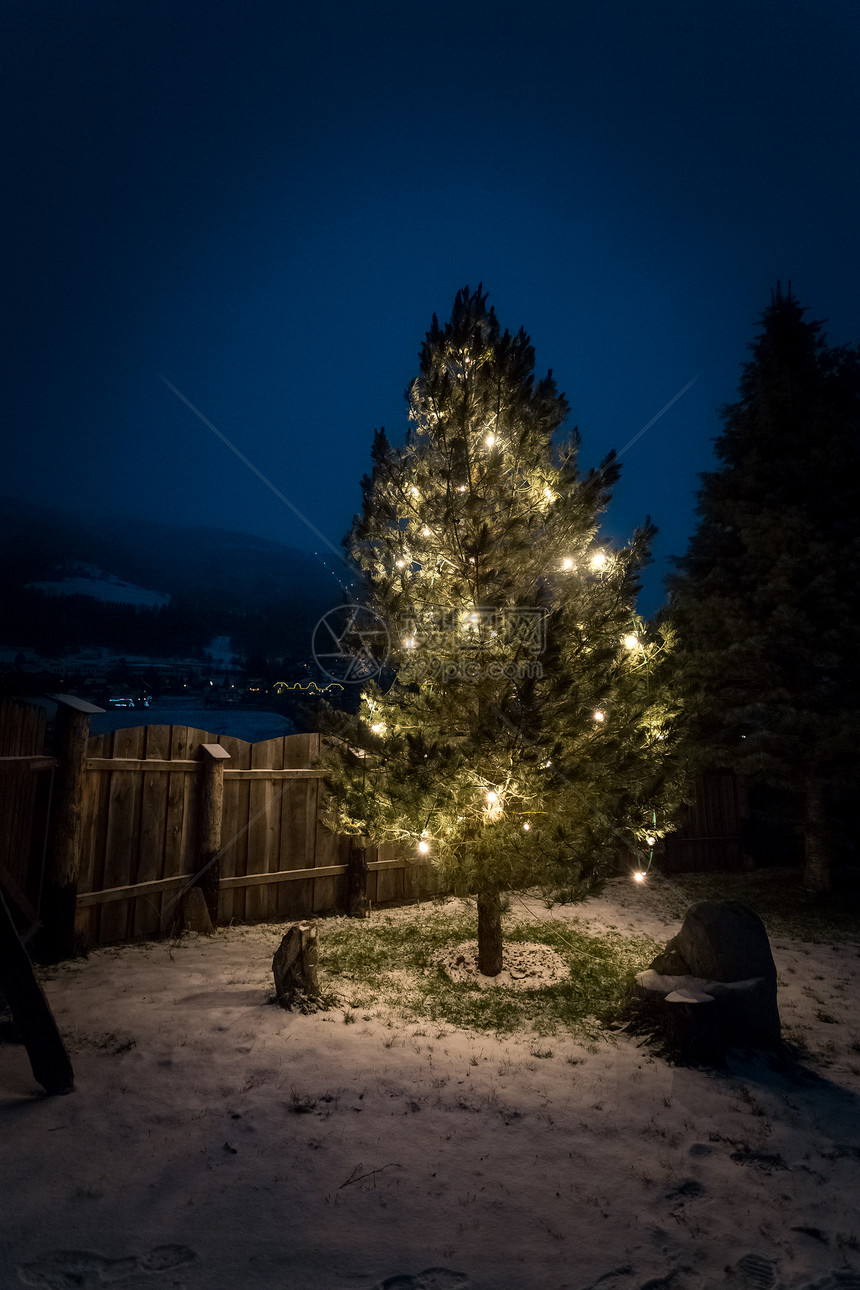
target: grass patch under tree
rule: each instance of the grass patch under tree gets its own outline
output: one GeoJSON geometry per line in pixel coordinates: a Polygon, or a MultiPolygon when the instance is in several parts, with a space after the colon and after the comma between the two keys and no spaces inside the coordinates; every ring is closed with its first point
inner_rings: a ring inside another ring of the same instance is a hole
{"type": "Polygon", "coordinates": [[[488,989],[469,983],[452,981],[433,961],[449,945],[475,939],[476,913],[467,907],[430,905],[409,912],[379,913],[368,920],[332,919],[320,924],[320,965],[325,989],[335,993],[341,1006],[362,1014],[389,1010],[410,1023],[426,1020],[501,1034],[523,1029],[546,1035],[562,1031],[582,1038],[597,1035],[616,1013],[632,973],[644,968],[660,947],[652,939],[608,930],[597,934],[574,921],[559,923],[549,918],[528,920],[505,914],[505,942],[540,942],[553,948],[570,967],[570,979],[525,993],[499,984],[488,989]]]}

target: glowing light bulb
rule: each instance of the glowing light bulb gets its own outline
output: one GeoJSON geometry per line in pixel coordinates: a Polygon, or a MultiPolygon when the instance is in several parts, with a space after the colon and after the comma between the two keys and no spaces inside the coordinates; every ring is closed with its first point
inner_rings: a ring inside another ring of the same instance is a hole
{"type": "Polygon", "coordinates": [[[593,719],[597,722],[602,724],[605,720],[605,714],[602,710],[598,710],[593,713],[593,719]]]}
{"type": "Polygon", "coordinates": [[[575,568],[575,561],[570,557],[565,557],[562,561],[562,570],[568,571],[575,568]]]}
{"type": "Polygon", "coordinates": [[[607,562],[607,557],[605,553],[601,551],[597,551],[592,556],[590,562],[591,568],[596,571],[604,568],[607,562]]]}
{"type": "Polygon", "coordinates": [[[370,728],[373,733],[377,735],[383,735],[386,730],[385,724],[381,722],[374,722],[370,728]]]}
{"type": "Polygon", "coordinates": [[[404,638],[403,643],[404,648],[411,649],[415,647],[415,641],[414,637],[404,638]]]}
{"type": "Polygon", "coordinates": [[[401,558],[396,560],[396,565],[399,569],[405,567],[405,563],[406,563],[404,559],[401,558]]]}
{"type": "Polygon", "coordinates": [[[644,883],[646,878],[646,874],[642,871],[638,871],[633,874],[633,878],[635,882],[640,883],[644,883]]]}
{"type": "Polygon", "coordinates": [[[425,525],[422,529],[422,535],[426,537],[431,535],[431,530],[425,525]]]}
{"type": "Polygon", "coordinates": [[[524,831],[530,831],[531,826],[529,821],[525,821],[522,826],[524,831]]]}
{"type": "Polygon", "coordinates": [[[489,449],[495,446],[496,440],[494,433],[489,433],[486,438],[486,444],[489,449]]]}
{"type": "Polygon", "coordinates": [[[466,491],[466,485],[459,485],[457,491],[462,492],[466,491]]]}
{"type": "Polygon", "coordinates": [[[497,805],[499,801],[499,794],[493,790],[489,790],[486,795],[488,804],[491,806],[497,805]]]}
{"type": "Polygon", "coordinates": [[[545,499],[550,502],[554,500],[555,495],[553,491],[550,487],[545,487],[543,491],[545,499]]]}
{"type": "Polygon", "coordinates": [[[646,839],[646,843],[649,847],[653,847],[656,842],[656,837],[649,835],[646,839]]]}
{"type": "Polygon", "coordinates": [[[418,851],[423,854],[428,853],[430,848],[429,844],[426,840],[422,838],[418,843],[418,851]]]}
{"type": "Polygon", "coordinates": [[[623,642],[626,648],[630,650],[633,650],[637,648],[639,644],[639,640],[637,635],[631,633],[624,637],[623,642]]]}
{"type": "Polygon", "coordinates": [[[414,485],[410,485],[410,492],[413,497],[420,497],[420,490],[414,485]]]}

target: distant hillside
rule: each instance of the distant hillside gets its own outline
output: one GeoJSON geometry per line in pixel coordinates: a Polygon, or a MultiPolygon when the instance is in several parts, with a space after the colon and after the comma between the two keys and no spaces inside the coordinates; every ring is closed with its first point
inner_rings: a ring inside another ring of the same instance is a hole
{"type": "Polygon", "coordinates": [[[218,529],[182,529],[134,518],[98,518],[77,516],[0,499],[0,531],[2,544],[0,644],[27,646],[48,652],[74,647],[99,646],[163,654],[203,649],[214,636],[231,636],[240,651],[264,657],[306,654],[313,625],[321,614],[341,600],[338,583],[313,556],[266,539],[218,529]],[[98,580],[106,578],[158,594],[135,604],[111,603],[98,580]],[[29,584],[63,584],[63,591],[87,592],[88,578],[91,594],[50,594],[29,584]]]}

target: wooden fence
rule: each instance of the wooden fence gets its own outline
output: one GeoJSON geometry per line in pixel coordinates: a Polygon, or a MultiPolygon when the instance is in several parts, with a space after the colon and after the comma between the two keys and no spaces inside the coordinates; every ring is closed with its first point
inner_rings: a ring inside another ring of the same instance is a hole
{"type": "MultiPolygon", "coordinates": [[[[238,739],[186,727],[146,726],[90,736],[85,764],[76,929],[86,944],[109,944],[163,932],[176,923],[184,894],[200,879],[201,861],[208,855],[218,882],[207,882],[211,910],[219,922],[289,919],[346,908],[346,878],[352,838],[331,834],[319,821],[322,770],[318,766],[320,735],[290,735],[251,745],[238,739]],[[212,835],[212,803],[206,786],[213,760],[217,763],[220,828],[212,835]]],[[[368,851],[368,897],[373,904],[395,902],[417,893],[415,883],[424,877],[387,848],[368,851]]]]}
{"type": "Polygon", "coordinates": [[[711,770],[696,782],[694,800],[684,807],[676,832],[667,835],[664,842],[664,853],[659,866],[670,872],[704,872],[745,868],[748,863],[744,850],[742,824],[745,809],[742,784],[732,770],[711,770]]]}
{"type": "Polygon", "coordinates": [[[4,699],[0,704],[0,884],[8,899],[16,926],[26,939],[37,926],[45,853],[47,823],[50,804],[54,758],[45,755],[45,713],[40,707],[4,699]]]}

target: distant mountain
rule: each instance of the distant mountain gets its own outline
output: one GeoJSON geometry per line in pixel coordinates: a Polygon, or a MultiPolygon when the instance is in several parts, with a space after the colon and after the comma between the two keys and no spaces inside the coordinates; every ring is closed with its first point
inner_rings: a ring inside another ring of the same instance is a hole
{"type": "Polygon", "coordinates": [[[341,601],[341,589],[331,574],[312,555],[264,538],[215,528],[177,528],[138,517],[95,517],[74,515],[0,498],[0,592],[4,611],[0,616],[0,643],[55,650],[69,646],[106,646],[123,649],[137,645],[166,654],[181,649],[202,649],[215,636],[231,637],[242,652],[263,657],[304,654],[302,643],[321,614],[341,601]],[[122,599],[107,592],[123,586],[128,590],[122,599]]]}

